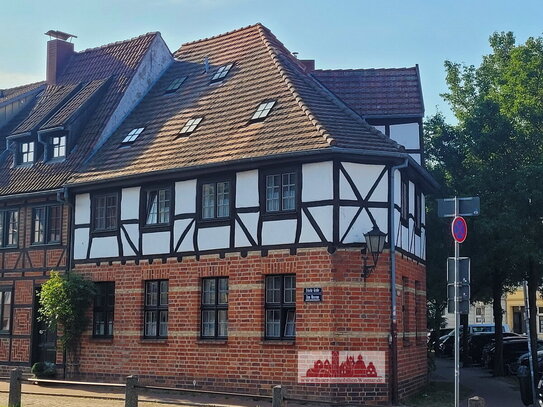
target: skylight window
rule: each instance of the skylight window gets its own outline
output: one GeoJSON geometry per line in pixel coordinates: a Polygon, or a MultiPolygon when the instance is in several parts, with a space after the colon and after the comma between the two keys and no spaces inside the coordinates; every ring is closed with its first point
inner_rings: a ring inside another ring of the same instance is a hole
{"type": "Polygon", "coordinates": [[[233,63],[230,63],[230,64],[219,67],[212,79],[212,82],[215,82],[220,81],[226,77],[233,65],[233,63]]]}
{"type": "Polygon", "coordinates": [[[193,118],[189,119],[182,129],[180,130],[179,134],[183,135],[187,135],[192,133],[197,127],[202,120],[204,118],[200,117],[197,117],[199,118],[193,118]]]}
{"type": "Polygon", "coordinates": [[[143,132],[144,128],[136,128],[132,130],[125,136],[125,137],[122,142],[122,144],[129,144],[134,142],[142,132],[143,132]]]}
{"type": "Polygon", "coordinates": [[[251,120],[255,120],[254,121],[266,118],[276,102],[275,100],[271,100],[273,101],[269,101],[261,103],[254,114],[251,118],[251,120]]]}
{"type": "Polygon", "coordinates": [[[177,91],[181,86],[187,78],[187,76],[183,76],[185,77],[180,77],[173,80],[168,87],[165,92],[166,93],[173,93],[177,91]]]}

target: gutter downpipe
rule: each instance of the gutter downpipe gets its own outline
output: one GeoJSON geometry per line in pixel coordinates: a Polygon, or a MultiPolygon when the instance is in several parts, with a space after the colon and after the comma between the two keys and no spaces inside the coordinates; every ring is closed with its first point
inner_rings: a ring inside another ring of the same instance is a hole
{"type": "Polygon", "coordinates": [[[403,163],[396,166],[391,167],[390,172],[390,179],[389,183],[390,193],[389,221],[390,265],[391,293],[391,330],[389,340],[391,348],[390,360],[391,372],[391,403],[395,406],[398,402],[398,370],[397,362],[398,358],[397,339],[397,307],[396,274],[396,267],[395,248],[396,244],[395,237],[395,206],[395,171],[407,167],[409,161],[406,157],[403,163]]]}

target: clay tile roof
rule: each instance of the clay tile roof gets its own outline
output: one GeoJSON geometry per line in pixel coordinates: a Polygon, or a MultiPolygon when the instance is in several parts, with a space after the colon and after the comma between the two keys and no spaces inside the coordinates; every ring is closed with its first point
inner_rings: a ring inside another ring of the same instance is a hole
{"type": "Polygon", "coordinates": [[[11,151],[4,151],[0,157],[0,196],[39,191],[53,190],[62,187],[70,175],[79,167],[90,154],[107,122],[120,101],[137,68],[153,42],[160,34],[150,33],[131,39],[77,52],[70,59],[66,68],[54,86],[48,84],[33,106],[27,106],[6,126],[0,129],[0,145],[5,145],[5,137],[33,128],[39,123],[38,116],[52,121],[47,126],[60,123],[65,120],[70,120],[70,116],[78,110],[77,102],[86,103],[94,88],[98,89],[105,79],[109,81],[96,104],[95,108],[77,138],[77,144],[62,162],[51,163],[39,161],[28,167],[12,167],[13,156],[11,151]],[[54,102],[71,91],[81,89],[71,101],[66,104],[67,98],[54,109],[49,109],[54,102]]]}
{"type": "Polygon", "coordinates": [[[0,89],[0,105],[8,101],[31,92],[36,91],[43,87],[46,83],[44,82],[31,83],[33,84],[24,85],[8,89],[0,89]]]}
{"type": "Polygon", "coordinates": [[[388,117],[424,117],[424,108],[418,66],[406,68],[378,69],[316,70],[311,73],[324,85],[360,115],[367,118],[377,117],[381,118],[388,117]]]}
{"type": "Polygon", "coordinates": [[[239,160],[314,150],[330,149],[334,146],[380,151],[402,151],[401,147],[367,124],[361,117],[315,79],[306,73],[301,65],[267,28],[257,24],[218,36],[184,44],[175,54],[176,61],[132,113],[96,154],[85,169],[68,182],[75,183],[102,181],[118,177],[133,176],[160,171],[167,171],[239,160]],[[255,123],[249,120],[263,100],[277,100],[272,111],[265,120],[255,123]],[[197,117],[204,117],[196,130],[188,137],[179,136],[179,132],[188,120],[197,117]],[[220,66],[235,63],[222,83],[209,83],[220,66]],[[131,129],[145,127],[139,137],[128,147],[120,145],[122,140],[131,129]],[[172,93],[164,93],[174,79],[187,76],[180,89],[172,93]],[[206,57],[209,64],[209,72],[204,71],[206,57]]]}

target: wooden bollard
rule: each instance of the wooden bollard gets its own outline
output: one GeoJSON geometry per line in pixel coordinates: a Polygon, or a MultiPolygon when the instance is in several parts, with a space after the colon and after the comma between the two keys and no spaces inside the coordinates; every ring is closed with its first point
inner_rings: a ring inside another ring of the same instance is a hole
{"type": "Polygon", "coordinates": [[[468,399],[468,407],[484,407],[486,406],[484,398],[477,396],[475,396],[468,399]]]}
{"type": "Polygon", "coordinates": [[[17,368],[11,371],[10,374],[9,396],[8,399],[8,407],[21,407],[21,385],[22,373],[21,369],[17,368]]]}
{"type": "Polygon", "coordinates": [[[272,407],[283,407],[285,406],[284,397],[284,391],[281,385],[278,385],[273,387],[272,392],[272,407]]]}
{"type": "Polygon", "coordinates": [[[138,376],[128,376],[126,379],[125,403],[125,407],[138,407],[138,391],[137,386],[139,381],[138,376]]]}

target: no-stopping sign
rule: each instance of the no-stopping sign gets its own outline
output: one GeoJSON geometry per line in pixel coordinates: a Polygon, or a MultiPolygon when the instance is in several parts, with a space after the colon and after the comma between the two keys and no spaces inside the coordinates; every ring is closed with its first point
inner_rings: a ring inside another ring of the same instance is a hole
{"type": "Polygon", "coordinates": [[[460,216],[458,216],[453,219],[451,226],[451,229],[452,235],[456,242],[460,243],[464,242],[467,236],[467,226],[466,222],[464,218],[460,216]]]}

